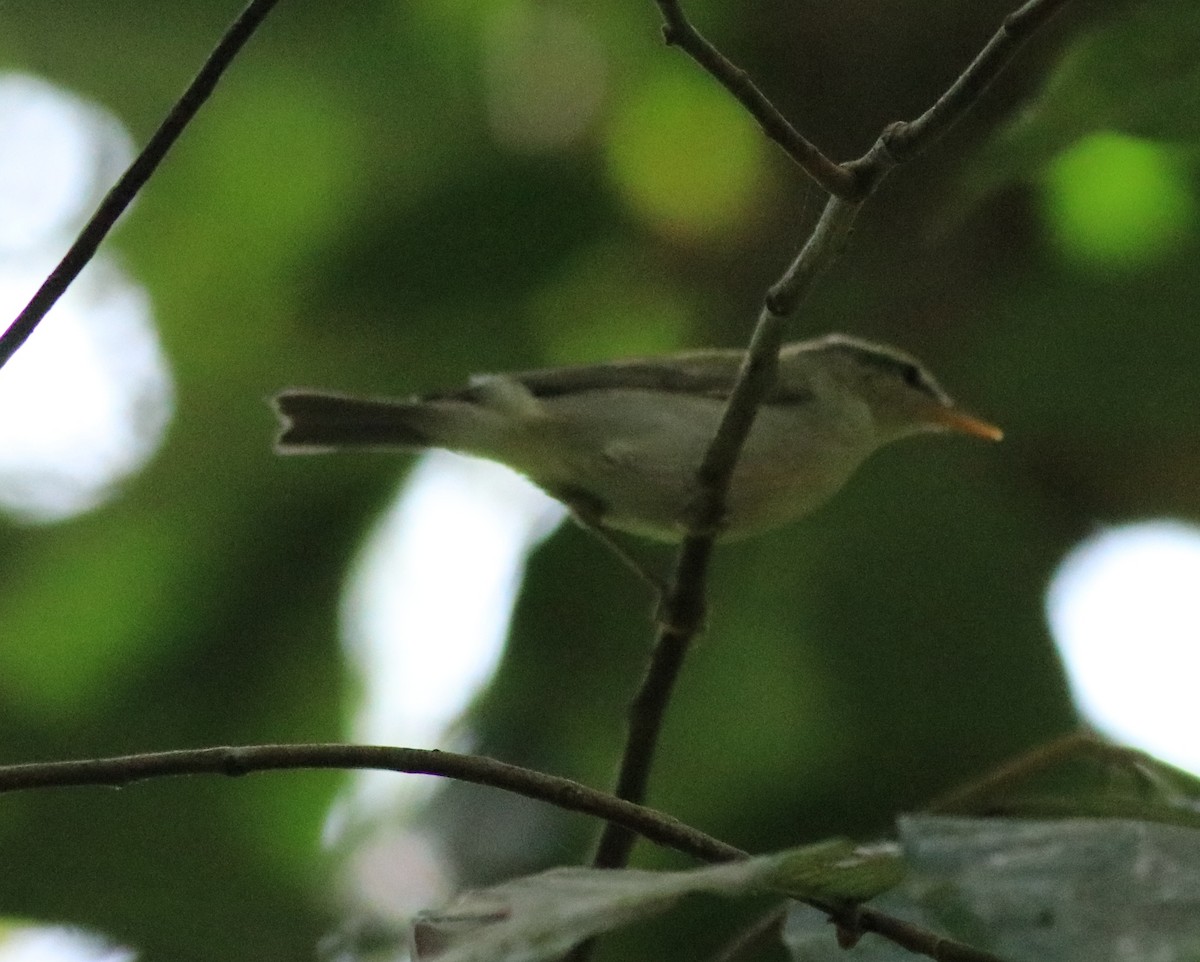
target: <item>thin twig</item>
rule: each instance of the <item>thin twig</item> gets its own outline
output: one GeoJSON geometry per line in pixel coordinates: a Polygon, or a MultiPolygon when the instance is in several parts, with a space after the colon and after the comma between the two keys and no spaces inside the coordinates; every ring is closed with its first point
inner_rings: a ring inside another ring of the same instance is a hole
{"type": "MultiPolygon", "coordinates": [[[[974,61],[934,106],[910,125],[893,125],[884,131],[867,154],[845,167],[854,171],[860,190],[847,199],[834,191],[809,239],[782,277],[767,293],[747,354],[716,433],[698,472],[699,496],[687,513],[690,532],[679,550],[671,589],[663,602],[658,635],[649,666],[631,708],[628,735],[620,764],[616,792],[622,798],[643,802],[665,710],[691,641],[703,625],[708,567],[733,472],[761,402],[773,384],[788,317],[797,308],[823,270],[840,254],[860,207],[896,164],[911,157],[959,118],[1009,60],[1022,40],[1060,8],[1067,0],[1031,0],[1008,18],[974,61]]],[[[778,113],[753,86],[739,86],[745,76],[706,42],[702,48],[690,39],[684,49],[743,102],[748,88],[763,102],[749,108],[762,123],[761,109],[778,113]]],[[[603,868],[625,865],[635,839],[625,828],[609,822],[603,831],[592,863],[603,868]]],[[[657,0],[667,24],[669,40],[695,34],[678,8],[678,0],[657,0]]]]}
{"type": "Polygon", "coordinates": [[[929,803],[923,811],[942,814],[959,813],[975,814],[980,812],[984,801],[991,798],[1002,789],[1056,765],[1098,743],[1095,735],[1087,731],[1075,731],[1041,744],[993,769],[977,779],[956,788],[929,803]]]}
{"type": "Polygon", "coordinates": [[[798,131],[757,87],[745,71],[733,64],[696,29],[683,12],[677,0],[656,0],[663,18],[663,35],[666,42],[681,49],[695,60],[736,98],[758,122],[767,136],[775,142],[819,185],[833,196],[853,197],[858,190],[854,174],[830,160],[798,131]]]}
{"type": "MultiPolygon", "coordinates": [[[[614,792],[620,798],[642,802],[646,797],[649,777],[665,713],[674,685],[692,641],[702,626],[708,562],[714,543],[711,536],[688,537],[680,553],[671,587],[661,604],[660,627],[645,675],[630,706],[627,737],[614,792]]],[[[636,837],[625,827],[609,822],[603,827],[592,864],[599,869],[625,866],[636,837]]]]}
{"type": "Polygon", "coordinates": [[[572,516],[576,523],[608,549],[612,555],[649,588],[656,598],[661,598],[666,590],[662,577],[652,571],[628,550],[601,522],[594,520],[586,513],[572,509],[572,516]]]}
{"type": "Polygon", "coordinates": [[[694,829],[668,815],[617,798],[568,779],[545,774],[484,757],[410,748],[345,744],[296,744],[284,745],[227,746],[140,754],[107,758],[0,766],[0,793],[38,788],[93,785],[121,786],[144,779],[199,774],[239,776],[258,771],[310,769],[381,770],[440,776],[495,787],[553,804],[557,807],[615,821],[652,841],[708,861],[727,861],[745,857],[746,853],[694,829]]]}
{"type": "Polygon", "coordinates": [[[4,366],[20,348],[94,255],[104,239],[212,92],[219,78],[279,0],[252,0],[226,31],[200,70],[142,150],[105,197],[59,263],[48,276],[27,305],[0,337],[0,367],[4,366]]]}
{"type": "MultiPolygon", "coordinates": [[[[1167,803],[1167,812],[1173,811],[1169,801],[1180,794],[1180,778],[1190,784],[1195,784],[1192,777],[1138,750],[1109,742],[1091,730],[1081,729],[1037,745],[978,778],[956,788],[929,803],[923,810],[930,813],[979,815],[1011,810],[1011,802],[1004,798],[1038,775],[1078,760],[1093,760],[1135,778],[1139,785],[1167,803]]],[[[1100,811],[1118,812],[1122,800],[1108,800],[1098,807],[1100,811]]],[[[1084,803],[1074,798],[1068,803],[1077,813],[1084,803]]],[[[1052,800],[1039,798],[1034,804],[1051,808],[1052,800]]],[[[1187,824],[1195,824],[1194,812],[1183,815],[1187,824]]],[[[1140,804],[1135,810],[1146,816],[1148,809],[1140,804]]]]}
{"type": "MultiPolygon", "coordinates": [[[[945,937],[896,917],[864,905],[837,906],[831,905],[815,905],[837,926],[839,943],[846,949],[852,948],[865,933],[874,933],[911,952],[942,962],[1006,962],[994,954],[945,937]]],[[[775,910],[758,921],[765,931],[769,931],[772,918],[780,925],[785,924],[787,911],[786,907],[782,912],[775,910]]],[[[731,943],[730,948],[741,948],[750,943],[748,938],[744,941],[731,943]]],[[[750,929],[743,936],[764,934],[750,929]]],[[[722,955],[716,962],[725,962],[726,956],[722,955]]]]}
{"type": "MultiPolygon", "coordinates": [[[[730,61],[698,31],[682,10],[679,0],[655,0],[663,19],[663,34],[667,43],[679,47],[728,90],[756,120],[767,136],[781,147],[827,194],[847,200],[865,200],[887,169],[879,167],[872,151],[855,161],[837,165],[795,129],[743,70],[730,61]]],[[[909,160],[948,130],[974,104],[1024,42],[1070,0],[1031,0],[1008,16],[974,60],[936,102],[915,121],[891,124],[879,137],[895,164],[909,160]]]]}
{"type": "Polygon", "coordinates": [[[711,957],[709,962],[734,962],[759,941],[770,935],[776,936],[786,920],[788,912],[787,904],[773,908],[746,926],[720,948],[717,954],[711,957]]]}
{"type": "Polygon", "coordinates": [[[1008,16],[973,61],[951,86],[927,111],[914,121],[892,125],[882,135],[888,150],[897,163],[905,162],[924,149],[953,126],[979,98],[1029,37],[1055,15],[1070,0],[1029,0],[1025,4],[1008,16]]]}
{"type": "Polygon", "coordinates": [[[859,906],[846,911],[848,918],[839,918],[835,911],[826,909],[837,924],[843,928],[853,925],[854,931],[864,933],[869,932],[879,935],[911,952],[942,962],[1006,962],[999,956],[941,936],[883,912],[864,906],[859,906]]]}
{"type": "MultiPolygon", "coordinates": [[[[440,776],[505,790],[568,810],[619,822],[652,841],[708,862],[734,861],[748,857],[746,852],[697,830],[664,813],[630,803],[572,781],[487,758],[433,750],[347,744],[284,744],[276,745],[225,746],[91,759],[0,766],[0,793],[59,787],[120,786],[155,778],[203,775],[238,777],[263,771],[329,769],[344,770],[368,769],[440,776]]],[[[888,915],[863,908],[855,913],[843,906],[833,906],[815,900],[807,903],[832,917],[841,927],[852,926],[856,932],[876,932],[908,949],[953,962],[999,962],[994,957],[980,953],[888,915]],[[959,952],[972,954],[946,954],[948,946],[959,952]],[[940,954],[933,954],[922,947],[936,947],[940,954]]]]}

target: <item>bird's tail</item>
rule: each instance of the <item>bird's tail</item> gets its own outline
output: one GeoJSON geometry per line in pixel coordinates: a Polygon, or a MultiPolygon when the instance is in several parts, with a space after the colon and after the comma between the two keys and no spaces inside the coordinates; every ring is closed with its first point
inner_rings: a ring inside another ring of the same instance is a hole
{"type": "Polygon", "coordinates": [[[274,406],[280,418],[282,428],[276,446],[279,453],[318,453],[342,448],[361,449],[419,448],[438,444],[429,434],[425,425],[428,406],[420,401],[357,398],[343,395],[296,390],[279,393],[274,399],[274,406]]]}

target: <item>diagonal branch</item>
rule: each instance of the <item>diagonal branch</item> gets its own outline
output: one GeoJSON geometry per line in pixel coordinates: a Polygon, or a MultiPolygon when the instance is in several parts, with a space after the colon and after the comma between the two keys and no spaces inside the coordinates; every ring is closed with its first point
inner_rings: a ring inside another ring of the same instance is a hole
{"type": "Polygon", "coordinates": [[[973,61],[951,86],[927,111],[914,121],[896,123],[881,135],[889,152],[897,163],[905,162],[927,147],[958,121],[986,90],[1028,38],[1055,15],[1070,0],[1030,0],[1008,16],[973,61]]]}
{"type": "Polygon", "coordinates": [[[656,0],[663,19],[663,37],[667,44],[677,46],[688,54],[729,91],[757,121],[767,136],[775,142],[819,185],[833,196],[853,196],[858,190],[853,173],[830,160],[792,125],[751,80],[746,72],[731,62],[697,30],[682,11],[679,0],[656,0]]]}
{"type": "Polygon", "coordinates": [[[772,936],[776,942],[780,939],[789,912],[786,904],[771,909],[746,926],[731,939],[711,958],[709,962],[736,962],[759,942],[772,936]]]}
{"type": "Polygon", "coordinates": [[[200,70],[139,154],[105,197],[59,263],[45,280],[27,305],[0,337],[0,368],[8,362],[96,253],[99,246],[214,89],[221,76],[274,6],[279,0],[252,0],[226,31],[200,70]]]}

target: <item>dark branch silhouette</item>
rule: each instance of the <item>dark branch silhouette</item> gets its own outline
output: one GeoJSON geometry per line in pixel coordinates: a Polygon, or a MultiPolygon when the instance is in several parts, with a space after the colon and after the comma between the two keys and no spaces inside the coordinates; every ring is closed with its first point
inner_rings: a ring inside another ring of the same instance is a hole
{"type": "Polygon", "coordinates": [[[136,196],[212,92],[223,73],[279,0],[252,0],[226,31],[200,70],[142,150],[108,193],[61,260],[38,289],[30,301],[0,337],[0,367],[4,366],[22,346],[58,300],[92,258],[121,215],[136,196]]]}

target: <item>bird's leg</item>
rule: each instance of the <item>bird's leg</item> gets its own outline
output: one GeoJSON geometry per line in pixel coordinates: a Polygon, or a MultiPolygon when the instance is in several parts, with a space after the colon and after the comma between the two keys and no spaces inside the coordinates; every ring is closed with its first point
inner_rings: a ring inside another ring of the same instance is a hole
{"type": "Polygon", "coordinates": [[[663,596],[666,588],[664,580],[650,570],[618,541],[612,532],[603,525],[600,515],[578,499],[573,499],[565,502],[577,524],[587,531],[608,548],[610,552],[651,589],[660,600],[663,596]]]}
{"type": "Polygon", "coordinates": [[[576,513],[575,519],[581,526],[604,544],[613,554],[620,561],[652,590],[656,596],[661,598],[665,590],[665,581],[646,567],[643,563],[624,547],[608,529],[599,524],[594,523],[576,513]]]}

